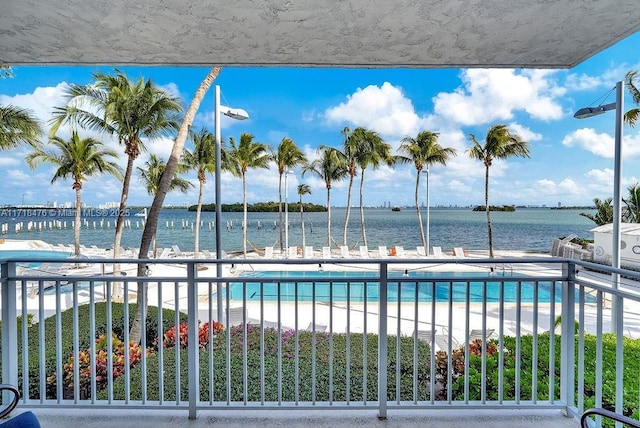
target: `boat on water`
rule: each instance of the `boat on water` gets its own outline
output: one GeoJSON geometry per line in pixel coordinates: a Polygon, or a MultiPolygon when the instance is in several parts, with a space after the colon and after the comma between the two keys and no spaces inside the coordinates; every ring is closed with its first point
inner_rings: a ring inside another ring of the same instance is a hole
{"type": "Polygon", "coordinates": [[[395,206],[393,207],[392,207],[391,211],[397,212],[401,211],[400,207],[399,206],[395,206]]]}

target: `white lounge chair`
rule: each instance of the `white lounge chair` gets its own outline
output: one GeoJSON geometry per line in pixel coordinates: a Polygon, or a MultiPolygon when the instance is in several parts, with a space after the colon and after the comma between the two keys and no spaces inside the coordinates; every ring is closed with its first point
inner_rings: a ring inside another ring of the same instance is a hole
{"type": "Polygon", "coordinates": [[[313,258],[314,253],[313,246],[305,246],[304,249],[303,253],[303,257],[307,259],[313,258]]]}
{"type": "Polygon", "coordinates": [[[462,258],[466,257],[464,250],[462,247],[454,247],[453,253],[454,251],[454,256],[458,258],[462,258]]]}
{"type": "Polygon", "coordinates": [[[445,257],[440,246],[433,246],[433,253],[434,257],[439,258],[443,258],[445,257]]]}
{"type": "Polygon", "coordinates": [[[160,259],[168,259],[171,253],[171,249],[166,247],[164,248],[163,248],[160,254],[157,258],[160,259]]]}
{"type": "Polygon", "coordinates": [[[360,246],[359,249],[360,254],[360,258],[364,258],[362,259],[369,258],[369,256],[368,247],[366,246],[360,246]]]}
{"type": "Polygon", "coordinates": [[[173,245],[171,248],[173,253],[173,257],[182,257],[184,256],[183,252],[179,249],[178,245],[173,245]]]}
{"type": "Polygon", "coordinates": [[[298,256],[298,247],[296,246],[289,246],[288,251],[288,258],[297,258],[298,256]]]}
{"type": "Polygon", "coordinates": [[[379,253],[379,257],[381,258],[385,258],[388,256],[387,247],[385,246],[379,246],[378,249],[379,253]]]}
{"type": "Polygon", "coordinates": [[[325,259],[330,259],[331,257],[331,248],[329,247],[322,247],[322,257],[325,259]]]}
{"type": "Polygon", "coordinates": [[[349,250],[348,246],[340,246],[340,251],[342,259],[343,258],[348,258],[350,257],[349,250]]]}
{"type": "Polygon", "coordinates": [[[273,259],[274,257],[274,250],[273,246],[268,246],[266,247],[265,248],[265,252],[264,257],[268,259],[273,259]]]}
{"type": "MultiPolygon", "coordinates": [[[[472,343],[476,340],[482,340],[482,330],[480,329],[472,329],[469,334],[469,343],[472,343]]],[[[487,329],[486,332],[486,339],[488,339],[494,334],[495,330],[496,329],[487,329]]]]}
{"type": "Polygon", "coordinates": [[[229,312],[228,314],[227,327],[229,327],[243,324],[243,322],[247,322],[247,315],[245,307],[231,307],[227,309],[229,312]]]}
{"type": "Polygon", "coordinates": [[[397,257],[402,257],[400,258],[406,257],[404,249],[402,246],[395,246],[396,254],[397,257]]]}
{"type": "Polygon", "coordinates": [[[417,255],[420,257],[426,257],[427,255],[424,246],[418,246],[416,247],[417,251],[417,255]]]}
{"type": "Polygon", "coordinates": [[[310,322],[306,330],[308,331],[325,332],[327,328],[327,326],[323,324],[315,324],[312,322],[310,322]]]}

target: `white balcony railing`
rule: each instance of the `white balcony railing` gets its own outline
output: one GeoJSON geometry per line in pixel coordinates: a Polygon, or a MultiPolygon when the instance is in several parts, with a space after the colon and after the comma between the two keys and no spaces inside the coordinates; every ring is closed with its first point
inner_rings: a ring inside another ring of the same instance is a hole
{"type": "Polygon", "coordinates": [[[200,409],[245,409],[376,408],[380,417],[386,417],[387,409],[480,408],[559,408],[577,416],[589,407],[605,407],[623,414],[638,397],[625,397],[625,386],[638,380],[624,360],[623,336],[640,337],[638,273],[618,270],[623,282],[613,289],[607,267],[576,260],[557,259],[391,259],[372,260],[240,260],[222,259],[224,277],[215,277],[217,260],[148,260],[140,262],[150,269],[142,276],[137,276],[137,261],[118,260],[122,272],[112,273],[113,260],[85,259],[81,265],[55,260],[2,260],[2,382],[19,385],[23,407],[61,407],[186,409],[192,419],[200,409]],[[147,294],[140,348],[128,347],[137,293],[147,294]]]}

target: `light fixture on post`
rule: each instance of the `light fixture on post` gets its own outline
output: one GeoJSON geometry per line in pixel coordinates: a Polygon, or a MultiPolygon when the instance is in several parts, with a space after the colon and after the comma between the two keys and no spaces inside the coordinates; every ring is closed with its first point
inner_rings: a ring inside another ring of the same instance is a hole
{"type": "MultiPolygon", "coordinates": [[[[621,195],[620,190],[622,173],[621,160],[621,149],[623,129],[623,102],[624,104],[623,81],[618,81],[615,88],[616,94],[616,102],[592,107],[581,108],[574,114],[574,118],[581,119],[599,115],[611,110],[615,110],[616,117],[615,124],[614,157],[613,213],[612,234],[612,268],[616,269],[620,269],[620,247],[621,235],[620,231],[621,215],[621,195]]],[[[617,320],[617,311],[622,308],[618,308],[615,296],[612,300],[612,319],[617,320]]],[[[619,274],[615,271],[612,275],[612,289],[618,290],[619,274]]],[[[617,322],[612,322],[612,331],[616,334],[619,327],[617,322]]]]}
{"type": "Polygon", "coordinates": [[[429,255],[430,243],[430,211],[429,188],[429,167],[427,164],[427,168],[423,171],[426,175],[426,238],[426,244],[425,253],[427,257],[429,255]]]}
{"type": "Polygon", "coordinates": [[[288,206],[288,175],[292,173],[292,171],[288,170],[285,173],[285,220],[284,224],[285,228],[285,246],[284,251],[285,249],[286,258],[290,257],[289,256],[289,250],[288,252],[289,244],[289,232],[288,215],[289,211],[288,206]]]}
{"type": "MultiPolygon", "coordinates": [[[[220,105],[220,87],[216,84],[214,94],[215,148],[215,230],[216,237],[215,239],[216,257],[216,274],[217,278],[222,278],[222,273],[221,256],[222,252],[221,239],[221,130],[220,117],[221,113],[236,120],[243,120],[249,117],[246,111],[241,109],[234,109],[220,105]]],[[[220,284],[218,281],[216,293],[217,313],[218,321],[222,323],[222,295],[220,288],[220,284]]]]}

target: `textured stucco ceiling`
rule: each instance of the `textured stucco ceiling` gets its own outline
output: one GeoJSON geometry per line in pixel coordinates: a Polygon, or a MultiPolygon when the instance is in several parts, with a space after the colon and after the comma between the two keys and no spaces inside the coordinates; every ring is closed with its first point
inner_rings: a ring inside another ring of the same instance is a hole
{"type": "Polygon", "coordinates": [[[640,29],[640,7],[637,0],[255,0],[3,0],[0,9],[0,62],[16,65],[25,64],[249,65],[265,65],[406,67],[570,67],[640,29]]]}

